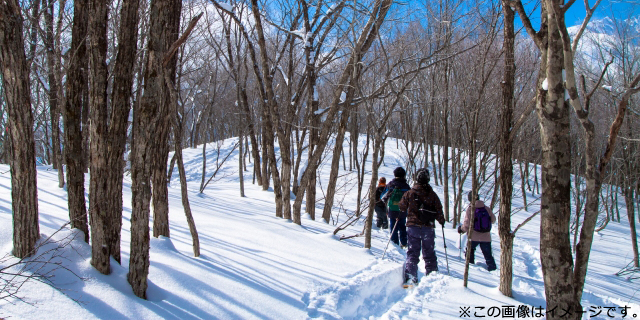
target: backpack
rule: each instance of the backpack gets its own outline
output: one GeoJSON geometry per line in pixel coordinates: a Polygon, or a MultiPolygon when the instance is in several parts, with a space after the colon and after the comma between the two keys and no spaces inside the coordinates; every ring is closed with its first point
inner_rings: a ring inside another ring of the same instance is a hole
{"type": "Polygon", "coordinates": [[[396,187],[397,188],[394,188],[388,201],[388,205],[389,211],[400,211],[399,206],[399,204],[401,200],[404,193],[401,189],[396,187]]]}
{"type": "Polygon", "coordinates": [[[430,210],[434,208],[432,208],[427,206],[424,202],[419,202],[421,201],[417,198],[416,197],[415,201],[421,204],[418,207],[418,214],[417,216],[422,223],[426,225],[433,225],[434,222],[436,218],[437,212],[434,210],[430,210]]]}
{"type": "Polygon", "coordinates": [[[475,208],[474,219],[474,226],[473,224],[474,231],[484,233],[491,231],[491,217],[485,207],[480,208],[475,208]]]}

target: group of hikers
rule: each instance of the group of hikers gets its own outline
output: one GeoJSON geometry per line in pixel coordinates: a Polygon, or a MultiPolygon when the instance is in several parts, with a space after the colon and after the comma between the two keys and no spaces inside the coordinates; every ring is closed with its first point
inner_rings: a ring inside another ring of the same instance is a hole
{"type": "MultiPolygon", "coordinates": [[[[404,266],[404,288],[418,284],[418,264],[421,250],[425,265],[425,276],[438,271],[437,258],[435,252],[435,235],[436,221],[444,228],[445,220],[440,199],[429,184],[430,180],[430,172],[425,168],[418,169],[415,173],[413,186],[409,186],[406,179],[406,172],[404,168],[398,167],[393,171],[394,177],[387,185],[386,178],[380,177],[376,192],[376,201],[375,210],[377,218],[376,225],[379,229],[391,229],[390,241],[403,249],[407,249],[407,256],[404,266]]],[[[470,204],[466,211],[466,216],[463,224],[458,227],[458,233],[463,234],[473,229],[469,241],[471,241],[470,264],[474,263],[475,249],[479,246],[485,258],[488,271],[496,270],[496,265],[491,250],[491,240],[490,229],[496,218],[491,209],[486,206],[477,196],[472,207],[472,192],[468,192],[468,199],[470,204]],[[475,221],[470,221],[473,213],[475,221]]]]}

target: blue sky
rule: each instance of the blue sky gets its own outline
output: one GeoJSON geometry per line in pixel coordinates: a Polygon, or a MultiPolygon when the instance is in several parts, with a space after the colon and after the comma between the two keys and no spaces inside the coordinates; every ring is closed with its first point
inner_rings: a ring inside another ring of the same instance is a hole
{"type": "MultiPolygon", "coordinates": [[[[640,0],[602,0],[600,4],[594,13],[593,19],[599,19],[608,16],[615,16],[622,19],[630,18],[631,14],[636,15],[640,14],[640,0]]],[[[586,12],[584,4],[584,0],[576,0],[576,1],[567,12],[565,16],[565,20],[568,27],[580,24],[586,16],[586,12]]],[[[532,20],[532,24],[537,27],[539,23],[539,13],[534,13],[531,18],[532,20]]],[[[589,0],[589,5],[592,6],[595,4],[596,0],[589,0]]],[[[534,5],[528,5],[527,8],[532,8],[534,5]]],[[[520,20],[517,16],[515,20],[520,20]]]]}

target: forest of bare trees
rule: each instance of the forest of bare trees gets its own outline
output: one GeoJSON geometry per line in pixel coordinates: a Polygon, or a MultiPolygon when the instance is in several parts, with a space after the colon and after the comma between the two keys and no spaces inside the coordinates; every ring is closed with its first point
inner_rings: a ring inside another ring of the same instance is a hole
{"type": "MultiPolygon", "coordinates": [[[[606,27],[593,19],[593,12],[608,9],[585,0],[584,21],[577,27],[566,26],[565,13],[577,1],[542,0],[537,11],[520,1],[426,0],[409,4],[390,0],[281,1],[81,0],[7,0],[0,3],[0,162],[11,165],[15,257],[31,256],[39,235],[35,166],[46,165],[58,171],[59,186],[67,191],[70,226],[81,230],[92,247],[92,265],[103,274],[110,274],[110,257],[120,264],[123,176],[132,176],[131,254],[128,279],[138,297],[146,298],[150,235],[170,237],[167,183],[176,164],[183,190],[184,212],[193,237],[194,255],[199,256],[197,222],[191,218],[181,149],[206,149],[208,143],[238,136],[240,196],[244,196],[244,184],[252,183],[274,192],[277,217],[301,224],[303,211],[313,219],[335,224],[335,215],[348,212],[347,224],[367,218],[362,235],[370,248],[375,188],[387,138],[397,139],[409,177],[420,167],[430,167],[433,184],[444,186],[443,202],[446,218],[454,228],[464,217],[465,182],[471,181],[475,192],[485,195],[492,208],[498,206],[501,254],[500,292],[511,297],[513,240],[520,226],[510,224],[514,209],[528,211],[528,204],[539,202],[542,209],[529,215],[541,220],[540,241],[547,305],[579,308],[594,232],[620,220],[618,202],[625,202],[634,253],[631,266],[640,268],[634,220],[640,221],[640,78],[640,25],[633,15],[612,14],[606,27]],[[357,208],[343,208],[340,197],[341,188],[357,188],[357,208]],[[317,172],[322,165],[330,167],[329,185],[319,185],[317,172]],[[84,173],[89,172],[89,196],[85,198],[84,173]],[[355,173],[347,179],[338,175],[340,167],[355,173]],[[524,208],[512,208],[514,198],[521,198],[524,208]],[[513,194],[515,183],[524,192],[513,194]],[[254,164],[252,172],[246,170],[248,161],[254,164]]],[[[201,194],[219,170],[202,166],[201,194]]],[[[218,167],[229,157],[218,148],[218,167]]]]}

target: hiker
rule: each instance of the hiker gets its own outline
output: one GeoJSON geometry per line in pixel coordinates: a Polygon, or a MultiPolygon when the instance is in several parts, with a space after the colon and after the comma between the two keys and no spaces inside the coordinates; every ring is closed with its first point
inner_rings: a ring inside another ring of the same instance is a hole
{"type": "Polygon", "coordinates": [[[463,225],[458,227],[458,234],[467,233],[469,230],[470,222],[470,218],[473,209],[474,219],[473,229],[469,241],[471,241],[470,263],[474,265],[476,247],[479,245],[486,262],[488,271],[493,271],[497,269],[495,261],[492,255],[491,240],[490,229],[491,231],[491,224],[495,223],[496,217],[488,206],[485,205],[483,201],[479,200],[479,196],[476,197],[475,206],[472,207],[472,192],[468,193],[469,206],[466,211],[466,215],[463,225]]]}
{"type": "Polygon", "coordinates": [[[403,249],[407,247],[406,221],[407,215],[406,211],[401,211],[398,205],[404,193],[411,189],[405,180],[406,172],[402,167],[398,167],[393,171],[394,177],[387,185],[382,197],[383,202],[387,204],[388,210],[387,214],[390,222],[389,227],[392,231],[391,240],[395,245],[400,245],[403,249]]]}
{"type": "Polygon", "coordinates": [[[417,265],[419,261],[421,250],[425,265],[425,276],[438,270],[437,259],[435,252],[435,221],[437,220],[440,225],[444,227],[445,220],[440,199],[429,184],[430,178],[430,172],[425,168],[420,168],[415,175],[415,183],[411,189],[403,195],[400,205],[400,210],[407,210],[407,222],[408,246],[407,257],[404,268],[404,283],[405,287],[417,284],[418,280],[417,274],[418,270],[417,265]]]}
{"type": "Polygon", "coordinates": [[[388,222],[386,206],[384,202],[382,201],[381,197],[386,187],[386,178],[382,176],[379,180],[378,186],[376,189],[375,197],[376,201],[374,209],[376,213],[377,219],[376,224],[377,228],[388,229],[388,222]]]}

